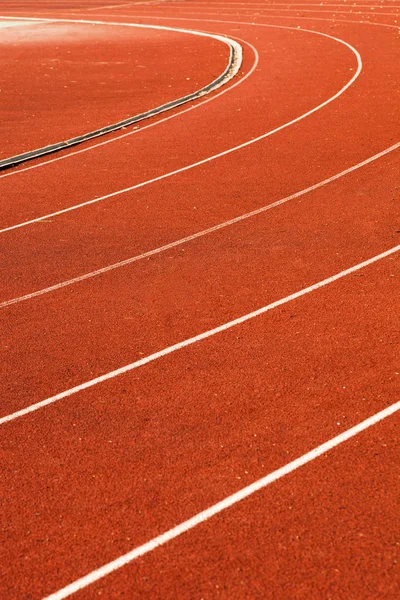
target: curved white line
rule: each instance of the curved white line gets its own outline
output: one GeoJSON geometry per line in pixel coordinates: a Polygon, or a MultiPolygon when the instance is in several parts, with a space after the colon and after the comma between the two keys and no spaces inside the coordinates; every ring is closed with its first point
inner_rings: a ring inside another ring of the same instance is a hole
{"type": "MultiPolygon", "coordinates": [[[[226,10],[234,14],[239,15],[243,14],[243,16],[260,16],[262,12],[266,12],[267,14],[261,16],[276,16],[270,13],[270,11],[288,12],[293,13],[297,12],[302,13],[315,13],[331,15],[340,14],[356,15],[381,16],[394,16],[399,17],[400,13],[385,13],[372,11],[368,12],[364,11],[352,11],[354,12],[335,10],[333,9],[328,11],[301,9],[266,8],[242,9],[242,13],[235,12],[234,8],[227,7],[226,10]],[[244,13],[243,10],[247,10],[247,13],[244,13]]],[[[202,13],[198,10],[184,9],[184,13],[188,15],[193,14],[201,15],[202,13]]],[[[207,14],[220,14],[220,12],[207,12],[207,14]]],[[[114,15],[110,14],[110,16],[120,16],[118,15],[114,15]]],[[[293,14],[293,18],[298,15],[293,14]]]]}
{"type": "Polygon", "coordinates": [[[0,229],[0,233],[5,233],[11,231],[54,217],[94,204],[99,202],[146,186],[184,172],[222,157],[244,148],[264,139],[306,118],[312,114],[320,110],[341,96],[354,82],[358,77],[362,69],[362,60],[360,55],[356,49],[346,41],[327,34],[297,27],[259,24],[259,26],[280,29],[284,29],[309,33],[330,39],[346,47],[355,55],[357,63],[357,67],[356,71],[349,81],[337,92],[332,96],[312,109],[278,127],[252,139],[217,154],[154,178],[102,196],[82,203],[17,224],[0,229]]]}
{"type": "Polygon", "coordinates": [[[369,164],[395,150],[400,148],[400,142],[347,169],[326,179],[277,201],[254,210],[206,229],[138,255],[129,258],[96,270],[30,293],[4,301],[0,303],[0,309],[50,293],[77,283],[79,283],[122,267],[130,265],[138,261],[163,252],[225,228],[265,212],[318,189],[360,168],[369,164]]]}

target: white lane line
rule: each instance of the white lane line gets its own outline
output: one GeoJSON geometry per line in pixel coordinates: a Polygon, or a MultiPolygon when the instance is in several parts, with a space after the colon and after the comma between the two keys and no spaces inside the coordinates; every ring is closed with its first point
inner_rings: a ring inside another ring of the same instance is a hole
{"type": "Polygon", "coordinates": [[[146,29],[148,28],[166,31],[170,31],[192,35],[199,37],[205,37],[214,39],[221,42],[229,47],[235,47],[240,57],[241,55],[241,47],[235,40],[231,39],[227,36],[213,33],[200,31],[196,30],[149,24],[127,23],[123,22],[103,21],[84,19],[78,19],[35,17],[6,16],[0,15],[0,20],[12,21],[30,24],[34,24],[38,22],[49,23],[66,23],[79,24],[100,25],[122,27],[142,28],[146,29]]]}
{"type": "Polygon", "coordinates": [[[185,521],[121,556],[84,576],[56,592],[49,595],[43,600],[62,600],[83,589],[130,563],[136,559],[152,551],[205,522],[216,515],[242,501],[287,475],[327,453],[338,446],[356,436],[394,414],[400,410],[400,400],[331,439],[256,481],[197,514],[185,521]]]}
{"type": "MultiPolygon", "coordinates": [[[[135,6],[136,3],[125,3],[127,4],[111,5],[107,5],[99,7],[92,7],[85,10],[89,11],[93,11],[106,9],[119,8],[135,6]]],[[[138,4],[148,4],[145,2],[141,3],[140,1],[138,4]]]]}
{"type": "MultiPolygon", "coordinates": [[[[123,138],[140,133],[146,129],[159,125],[171,119],[173,119],[198,108],[209,102],[211,102],[245,82],[254,72],[259,62],[259,55],[255,47],[250,43],[236,36],[234,39],[248,46],[253,51],[255,59],[253,64],[248,72],[239,80],[214,94],[210,97],[203,100],[198,100],[194,105],[183,109],[175,113],[151,123],[141,126],[131,131],[121,134],[115,135],[110,139],[106,139],[100,142],[94,143],[87,147],[72,151],[67,153],[63,151],[61,155],[26,167],[0,174],[0,179],[13,176],[18,175],[26,171],[30,171],[58,161],[66,159],[92,150],[104,145],[113,143],[123,138]]],[[[200,22],[207,22],[205,19],[200,22]]]]}
{"type": "Polygon", "coordinates": [[[355,55],[357,62],[357,68],[354,74],[348,82],[337,92],[332,96],[312,109],[284,124],[255,138],[224,151],[199,161],[149,180],[140,183],[82,203],[17,224],[0,229],[0,234],[17,229],[85,207],[99,202],[143,187],[184,172],[222,157],[244,148],[264,139],[304,119],[328,105],[339,97],[353,84],[360,74],[362,69],[362,60],[360,55],[356,49],[348,43],[341,39],[327,34],[310,30],[293,27],[269,25],[265,25],[265,27],[281,29],[286,29],[308,33],[325,37],[347,47],[355,55]]]}
{"type": "Polygon", "coordinates": [[[25,408],[0,418],[0,425],[10,422],[85,390],[120,376],[179,350],[211,337],[266,313],[284,304],[308,294],[364,268],[399,251],[400,244],[384,252],[321,281],[309,286],[247,314],[202,333],[177,343],[129,364],[92,379],[25,408]]]}
{"type": "Polygon", "coordinates": [[[3,28],[13,27],[28,26],[36,23],[30,22],[12,21],[0,21],[0,29],[3,28]]]}
{"type": "Polygon", "coordinates": [[[265,212],[318,189],[356,170],[365,166],[395,150],[400,147],[400,141],[392,146],[357,164],[337,174],[293,194],[277,201],[211,227],[146,252],[96,270],[33,292],[1,302],[0,303],[0,309],[7,307],[20,302],[32,299],[92,278],[131,264],[138,261],[155,255],[209,234],[213,233],[232,225],[238,223],[265,212]]]}

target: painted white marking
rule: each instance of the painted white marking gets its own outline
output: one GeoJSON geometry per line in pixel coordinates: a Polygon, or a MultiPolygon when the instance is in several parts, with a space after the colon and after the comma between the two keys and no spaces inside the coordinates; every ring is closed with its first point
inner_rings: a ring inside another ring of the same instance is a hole
{"type": "MultiPolygon", "coordinates": [[[[254,73],[259,61],[259,55],[255,47],[247,41],[235,36],[235,39],[250,47],[254,53],[255,59],[253,64],[248,72],[240,79],[228,87],[219,91],[219,92],[208,98],[202,99],[192,106],[185,108],[166,117],[164,117],[152,123],[142,126],[138,129],[114,136],[112,139],[106,139],[100,142],[94,143],[88,147],[66,153],[64,152],[59,156],[22,168],[2,174],[0,174],[0,179],[7,177],[18,175],[26,171],[30,171],[58,161],[62,160],[87,152],[91,151],[101,146],[113,143],[123,138],[140,133],[147,129],[161,124],[171,119],[176,118],[205,104],[211,102],[235,88],[243,83],[254,73]]],[[[203,19],[202,22],[208,22],[203,19]]]]}
{"type": "Polygon", "coordinates": [[[141,5],[149,5],[158,4],[158,2],[150,2],[152,1],[147,2],[143,1],[144,2],[136,2],[124,4],[114,5],[108,5],[100,7],[94,7],[86,9],[88,11],[94,11],[106,9],[121,8],[134,6],[141,5]]]}
{"type": "MultiPolygon", "coordinates": [[[[348,43],[341,39],[327,34],[310,30],[284,26],[266,25],[266,27],[273,28],[294,30],[321,36],[332,40],[349,48],[356,58],[357,62],[357,68],[354,74],[348,82],[337,92],[332,96],[312,109],[284,124],[272,130],[243,143],[199,161],[149,180],[85,202],[14,225],[0,229],[0,234],[17,229],[85,207],[143,187],[165,179],[184,172],[217,159],[249,146],[270,136],[306,118],[312,114],[320,110],[341,96],[354,82],[358,77],[362,69],[362,60],[360,55],[356,49],[348,43]]],[[[81,21],[72,21],[75,22],[83,22],[81,21]]]]}
{"type": "Polygon", "coordinates": [[[130,563],[139,557],[144,555],[167,543],[210,519],[216,515],[242,501],[287,475],[327,453],[333,449],[377,424],[400,410],[400,400],[386,408],[336,436],[276,470],[202,511],[185,521],[112,561],[93,571],[56,592],[48,596],[43,600],[63,600],[130,563]]]}
{"type": "Polygon", "coordinates": [[[13,27],[24,26],[28,26],[34,24],[33,22],[27,21],[29,22],[13,21],[1,21],[0,19],[0,29],[2,28],[13,27]]]}
{"type": "MultiPolygon", "coordinates": [[[[92,7],[85,10],[89,11],[93,11],[107,9],[117,8],[130,7],[135,5],[135,3],[126,3],[128,4],[111,5],[107,5],[99,7],[92,7]]],[[[137,4],[148,4],[146,3],[140,3],[140,2],[137,4]]]]}
{"type": "Polygon", "coordinates": [[[126,266],[138,261],[163,252],[196,239],[220,230],[265,212],[318,189],[362,167],[367,165],[400,147],[400,142],[337,174],[293,194],[277,201],[211,227],[146,252],[93,271],[25,295],[1,302],[0,309],[10,306],[17,303],[31,299],[95,277],[116,269],[126,266]]]}
{"type": "Polygon", "coordinates": [[[0,418],[0,425],[10,422],[73,395],[136,369],[179,350],[211,337],[266,313],[291,301],[306,295],[368,266],[399,251],[400,244],[384,252],[321,281],[309,286],[247,314],[202,333],[172,345],[141,359],[80,384],[46,399],[26,407],[20,410],[0,418]]]}

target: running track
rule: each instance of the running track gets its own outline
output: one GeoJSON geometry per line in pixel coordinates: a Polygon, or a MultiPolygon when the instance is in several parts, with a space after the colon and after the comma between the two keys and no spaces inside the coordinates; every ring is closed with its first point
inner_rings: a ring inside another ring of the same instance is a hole
{"type": "Polygon", "coordinates": [[[0,598],[297,599],[397,599],[400,593],[399,364],[399,124],[400,4],[397,0],[284,4],[234,1],[132,2],[89,0],[6,0],[1,7],[0,38],[5,106],[1,158],[81,134],[196,91],[220,75],[228,61],[229,47],[216,39],[177,32],[176,28],[226,36],[242,45],[244,59],[236,76],[214,92],[134,126],[0,172],[1,242],[1,457],[2,549],[0,598]],[[129,23],[165,28],[126,28],[129,23]]]}

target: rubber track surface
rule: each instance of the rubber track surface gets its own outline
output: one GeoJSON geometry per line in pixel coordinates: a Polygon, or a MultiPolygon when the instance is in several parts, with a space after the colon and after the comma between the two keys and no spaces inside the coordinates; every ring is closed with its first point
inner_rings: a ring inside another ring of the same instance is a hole
{"type": "MultiPolygon", "coordinates": [[[[87,18],[197,29],[236,38],[245,48],[240,75],[212,95],[143,123],[138,130],[126,130],[0,174],[1,246],[0,342],[2,418],[269,305],[400,245],[399,222],[398,24],[399,2],[385,0],[380,10],[339,2],[289,5],[214,1],[131,3],[66,1],[59,5],[42,0],[18,8],[12,0],[1,7],[3,15],[51,18],[87,18]],[[189,240],[182,239],[263,207],[260,213],[189,240]],[[339,93],[362,65],[361,73],[342,94],[305,118],[298,118],[339,93]],[[112,265],[112,269],[50,291],[46,289],[112,265]],[[340,174],[300,195],[295,194],[340,174]],[[48,218],[43,216],[81,205],[48,218]],[[253,139],[278,129],[258,142],[253,139]]],[[[202,523],[97,580],[96,570],[159,536],[399,401],[399,252],[392,254],[253,318],[52,403],[1,425],[2,533],[1,598],[46,598],[90,573],[94,582],[80,585],[72,598],[295,599],[397,600],[400,587],[398,501],[399,417],[397,412],[202,523]]],[[[177,66],[169,64],[164,73],[174,79],[177,66]]],[[[207,66],[219,66],[209,54],[207,66]]],[[[52,599],[69,597],[62,591],[52,599]]],[[[209,77],[208,67],[198,74],[209,77]]]]}

